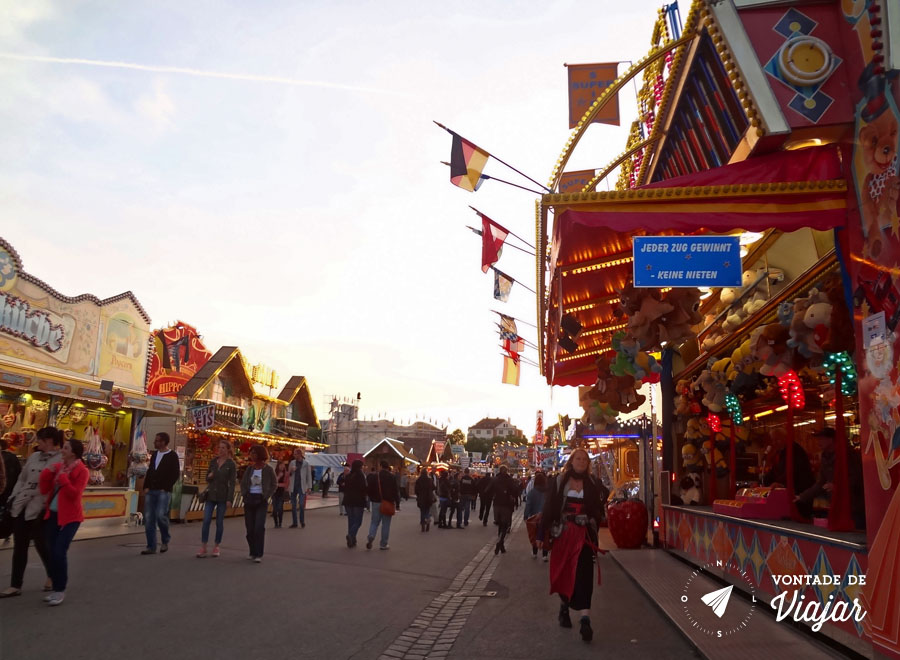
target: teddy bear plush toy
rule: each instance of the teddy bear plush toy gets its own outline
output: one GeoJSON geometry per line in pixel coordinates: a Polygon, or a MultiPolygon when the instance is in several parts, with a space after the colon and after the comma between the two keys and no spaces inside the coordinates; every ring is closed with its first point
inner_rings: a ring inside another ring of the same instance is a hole
{"type": "Polygon", "coordinates": [[[691,414],[690,380],[686,379],[682,379],[677,382],[675,390],[676,394],[674,401],[675,408],[674,411],[676,415],[685,416],[691,414]]]}
{"type": "Polygon", "coordinates": [[[844,297],[842,283],[840,277],[834,276],[823,285],[823,289],[832,307],[830,321],[828,327],[828,334],[821,346],[826,353],[837,353],[845,351],[852,351],[854,346],[853,323],[844,297]]]}
{"type": "Polygon", "coordinates": [[[695,336],[692,326],[699,324],[702,319],[699,310],[701,292],[696,288],[674,288],[664,296],[664,301],[672,306],[673,310],[665,315],[659,333],[660,340],[676,346],[695,336]]]}
{"type": "MultiPolygon", "coordinates": [[[[819,303],[828,303],[827,295],[812,287],[806,297],[796,299],[793,308],[793,313],[789,329],[790,338],[787,343],[790,348],[797,350],[800,355],[806,358],[810,358],[814,355],[821,355],[822,351],[815,341],[813,328],[807,322],[806,313],[810,307],[819,303]]],[[[830,310],[819,306],[809,322],[816,322],[825,316],[830,316],[830,310]]]]}
{"type": "Polygon", "coordinates": [[[687,441],[682,448],[682,453],[683,465],[686,471],[690,473],[701,473],[704,469],[705,464],[703,455],[692,441],[687,441]]]}
{"type": "Polygon", "coordinates": [[[727,391],[727,368],[730,363],[730,359],[724,358],[712,363],[709,369],[703,371],[698,379],[698,383],[705,393],[702,402],[710,411],[718,413],[724,409],[727,391]]]}
{"type": "Polygon", "coordinates": [[[755,360],[762,362],[759,371],[763,376],[778,376],[782,375],[792,368],[792,351],[788,344],[790,337],[790,331],[779,323],[775,323],[758,327],[751,334],[750,340],[751,344],[751,352],[755,360]]]}
{"type": "Polygon", "coordinates": [[[663,317],[675,309],[672,305],[663,301],[661,295],[657,289],[635,289],[630,283],[620,291],[620,305],[616,312],[618,316],[624,315],[628,317],[628,334],[635,339],[640,349],[649,351],[659,348],[660,332],[663,317]]]}

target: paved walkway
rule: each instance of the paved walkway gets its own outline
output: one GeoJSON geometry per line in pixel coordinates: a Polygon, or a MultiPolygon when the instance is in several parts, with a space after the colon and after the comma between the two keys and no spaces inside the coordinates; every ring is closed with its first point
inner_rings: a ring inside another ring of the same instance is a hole
{"type": "MultiPolygon", "coordinates": [[[[143,538],[127,536],[78,541],[70,549],[70,584],[64,605],[52,609],[42,603],[43,568],[32,550],[22,597],[0,600],[0,659],[33,660],[64,656],[68,660],[123,656],[132,660],[213,656],[225,660],[318,658],[355,660],[426,657],[477,660],[492,658],[595,658],[599,655],[620,658],[694,658],[694,649],[608,556],[600,560],[604,585],[596,590],[593,611],[595,642],[583,644],[576,629],[561,629],[556,622],[558,599],[547,595],[547,564],[533,559],[520,521],[507,544],[509,553],[493,556],[496,528],[473,521],[467,529],[419,531],[418,511],[409,501],[393,520],[389,551],[345,547],[346,521],[333,507],[310,508],[305,529],[267,529],[263,563],[248,562],[242,520],[227,519],[221,558],[196,559],[200,524],[175,525],[169,553],[142,557],[143,538]]],[[[1,553],[0,583],[9,581],[10,553],[1,553]]],[[[367,515],[360,536],[364,539],[370,519],[367,515]]]]}

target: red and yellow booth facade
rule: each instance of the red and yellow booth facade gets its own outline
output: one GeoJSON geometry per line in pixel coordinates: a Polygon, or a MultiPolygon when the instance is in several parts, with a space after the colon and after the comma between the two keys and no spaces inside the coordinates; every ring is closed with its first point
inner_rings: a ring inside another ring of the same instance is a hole
{"type": "Polygon", "coordinates": [[[599,432],[633,409],[640,384],[659,373],[663,392],[661,464],[673,476],[657,514],[665,547],[700,566],[719,559],[746,572],[765,601],[783,592],[773,576],[842,575],[839,584],[801,586],[806,602],[859,602],[868,614],[862,621],[827,622],[822,632],[855,650],[900,658],[900,600],[893,595],[900,564],[900,398],[897,327],[900,317],[900,248],[897,86],[889,72],[900,68],[900,45],[891,51],[890,27],[900,10],[878,0],[806,3],[778,6],[758,0],[695,1],[680,32],[663,14],[654,29],[654,50],[617,80],[592,106],[575,129],[548,183],[555,192],[571,154],[592,119],[630,79],[642,75],[639,115],[623,154],[578,192],[544,194],[537,207],[537,276],[542,370],[549,384],[579,386],[586,422],[599,432]],[[620,174],[615,191],[597,192],[597,183],[616,170],[620,174]],[[720,268],[712,268],[706,250],[721,250],[720,268]],[[725,287],[714,276],[740,265],[725,287]],[[690,489],[694,505],[679,497],[690,489]]]}

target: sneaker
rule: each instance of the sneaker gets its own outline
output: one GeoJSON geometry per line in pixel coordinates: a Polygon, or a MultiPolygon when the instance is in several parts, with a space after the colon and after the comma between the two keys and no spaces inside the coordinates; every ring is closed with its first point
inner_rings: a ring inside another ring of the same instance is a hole
{"type": "Polygon", "coordinates": [[[48,603],[57,596],[57,592],[51,592],[51,593],[43,597],[42,600],[43,602],[48,603]]]}
{"type": "Polygon", "coordinates": [[[571,628],[572,624],[569,613],[569,608],[565,605],[561,605],[558,617],[558,621],[560,626],[564,628],[571,628]]]}
{"type": "Polygon", "coordinates": [[[256,557],[253,559],[254,563],[261,563],[262,559],[261,557],[256,557]]]}
{"type": "Polygon", "coordinates": [[[156,553],[156,549],[152,548],[146,548],[140,552],[141,555],[149,555],[154,554],[156,553]]]}
{"type": "Polygon", "coordinates": [[[205,558],[209,555],[207,555],[207,551],[205,546],[203,546],[200,551],[196,553],[196,558],[205,558]]]}
{"type": "Polygon", "coordinates": [[[388,545],[384,545],[379,547],[380,550],[388,550],[390,546],[388,545]]]}
{"type": "Polygon", "coordinates": [[[366,549],[371,550],[373,546],[374,537],[367,537],[366,549]]]}
{"type": "Polygon", "coordinates": [[[168,548],[168,546],[166,543],[162,543],[160,547],[160,553],[164,553],[167,552],[168,548]]]}
{"type": "Polygon", "coordinates": [[[57,606],[61,604],[64,600],[65,596],[65,592],[57,592],[50,595],[52,596],[47,602],[49,606],[57,606]]]}
{"type": "Polygon", "coordinates": [[[249,555],[247,558],[248,560],[253,561],[257,558],[256,557],[252,555],[249,555]]]}
{"type": "Polygon", "coordinates": [[[220,551],[219,546],[215,546],[211,557],[216,558],[220,556],[220,551]]]}
{"type": "Polygon", "coordinates": [[[582,617],[580,621],[580,633],[583,641],[588,642],[592,640],[593,633],[589,617],[582,617]]]}
{"type": "Polygon", "coordinates": [[[546,553],[544,553],[542,557],[542,561],[544,562],[548,562],[549,560],[548,554],[546,553]]]}

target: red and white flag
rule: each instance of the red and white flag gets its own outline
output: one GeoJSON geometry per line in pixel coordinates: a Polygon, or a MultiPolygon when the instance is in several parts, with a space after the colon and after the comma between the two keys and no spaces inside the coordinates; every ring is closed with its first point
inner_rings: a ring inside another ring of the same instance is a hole
{"type": "Polygon", "coordinates": [[[485,274],[491,266],[498,261],[501,253],[502,247],[510,232],[483,214],[480,214],[482,219],[482,237],[483,241],[482,252],[482,270],[485,274]]]}

